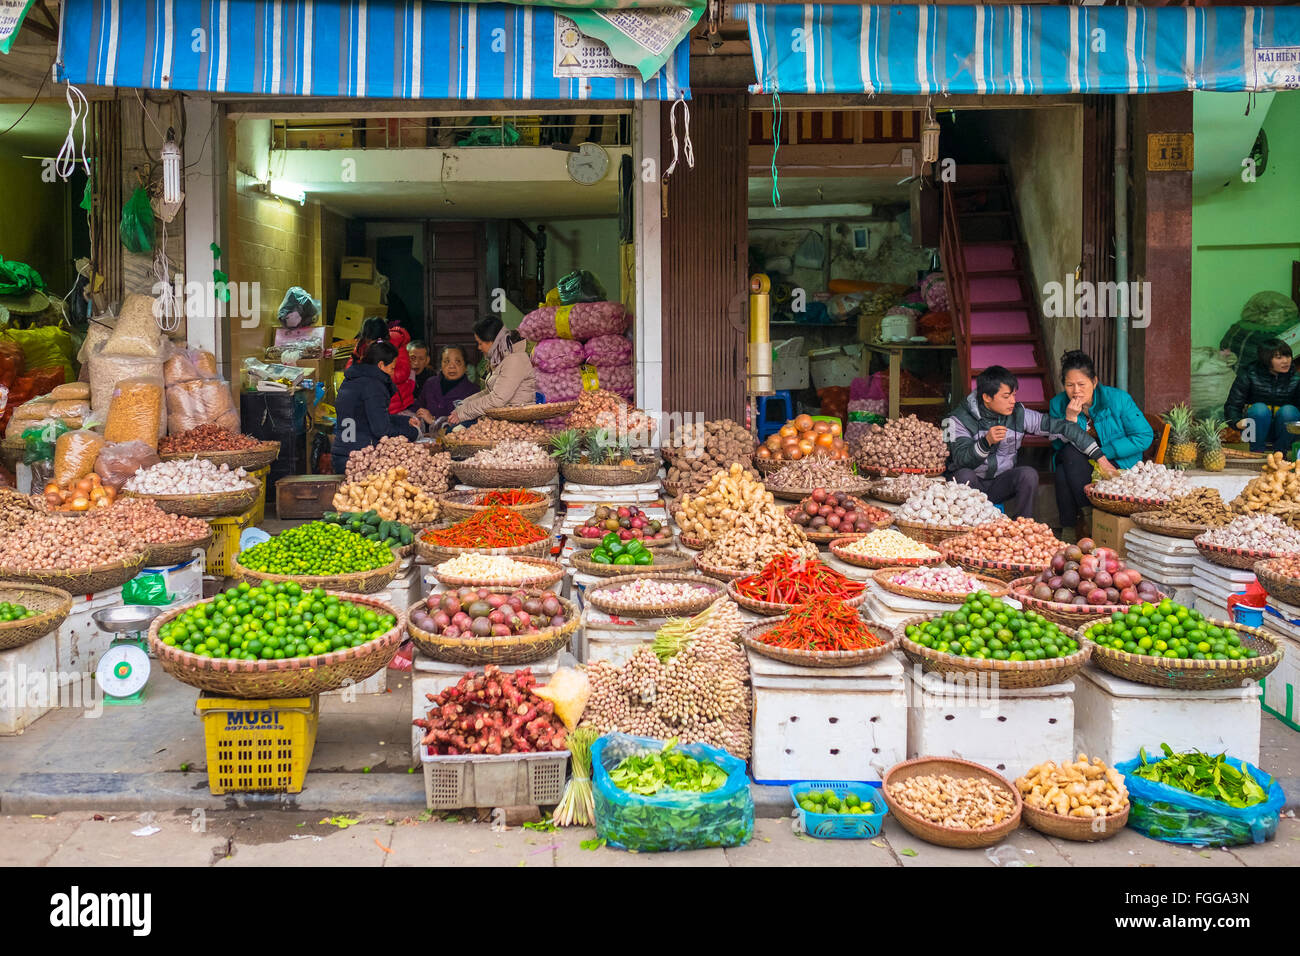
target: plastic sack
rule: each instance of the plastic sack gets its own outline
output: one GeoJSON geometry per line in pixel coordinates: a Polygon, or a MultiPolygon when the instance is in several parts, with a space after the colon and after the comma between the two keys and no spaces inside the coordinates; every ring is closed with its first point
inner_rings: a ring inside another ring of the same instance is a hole
{"type": "Polygon", "coordinates": [[[546,685],[533,687],[533,693],[540,698],[554,703],[555,713],[571,733],[575,729],[591,693],[591,683],[585,673],[574,668],[562,667],[557,670],[546,685]]]}
{"type": "Polygon", "coordinates": [[[122,586],[122,601],[123,605],[146,606],[165,606],[172,603],[174,596],[168,593],[166,585],[166,576],[161,573],[141,573],[122,586]]]}
{"type": "Polygon", "coordinates": [[[547,338],[561,338],[583,340],[606,334],[622,334],[627,330],[630,319],[623,305],[617,302],[577,303],[571,306],[543,307],[526,315],[518,327],[519,333],[531,341],[537,342],[547,338]]]}
{"type": "Polygon", "coordinates": [[[135,378],[119,381],[111,401],[103,436],[110,443],[137,441],[156,446],[158,439],[166,433],[166,421],[163,408],[164,385],[161,378],[135,378]]]}
{"type": "Polygon", "coordinates": [[[14,341],[0,341],[0,384],[11,388],[25,369],[25,356],[22,347],[14,341]]]}
{"type": "Polygon", "coordinates": [[[153,251],[156,235],[156,225],[153,211],[147,191],[142,187],[137,187],[124,205],[119,230],[120,239],[127,250],[132,253],[143,254],[153,251]]]}
{"type": "Polygon", "coordinates": [[[140,469],[147,469],[161,461],[154,447],[144,442],[130,441],[113,444],[106,444],[100,451],[94,467],[94,472],[100,476],[103,485],[117,491],[140,469]]]}
{"type": "Polygon", "coordinates": [[[1252,296],[1243,307],[1240,317],[1242,321],[1263,327],[1278,329],[1290,327],[1300,321],[1300,309],[1290,297],[1282,293],[1273,291],[1261,291],[1252,296]]]}
{"type": "Polygon", "coordinates": [[[583,347],[583,356],[587,362],[600,366],[616,366],[630,363],[633,351],[632,341],[621,335],[601,335],[588,340],[583,347]]]}
{"type": "Polygon", "coordinates": [[[39,421],[48,419],[52,417],[52,411],[56,403],[47,396],[43,396],[17,406],[13,409],[12,418],[13,422],[30,421],[39,421]]]}
{"type": "Polygon", "coordinates": [[[605,292],[599,281],[591,272],[584,270],[576,270],[558,279],[556,287],[561,305],[603,301],[606,297],[605,292]]]}
{"type": "Polygon", "coordinates": [[[76,356],[79,363],[84,365],[92,355],[101,350],[112,333],[116,318],[111,316],[101,316],[90,319],[86,336],[76,356]]]}
{"type": "Polygon", "coordinates": [[[608,366],[600,365],[595,367],[599,387],[620,394],[626,397],[635,391],[635,370],[629,363],[624,365],[608,366]]]}
{"type": "Polygon", "coordinates": [[[125,297],[115,328],[105,344],[103,351],[110,354],[155,358],[162,358],[166,342],[158,325],[154,310],[156,301],[153,297],[141,294],[130,294],[125,297]]]}
{"type": "Polygon", "coordinates": [[[29,329],[6,329],[0,337],[15,344],[22,349],[24,356],[24,367],[28,370],[58,368],[61,372],[56,385],[75,379],[73,360],[75,353],[73,341],[70,334],[64,329],[53,325],[29,329]]]}
{"type": "Polygon", "coordinates": [[[158,358],[114,354],[104,350],[91,356],[88,364],[92,408],[99,415],[106,416],[118,383],[127,379],[140,378],[162,379],[162,361],[158,358]]]}
{"type": "Polygon", "coordinates": [[[204,350],[186,348],[173,345],[166,350],[166,356],[163,366],[164,383],[169,386],[180,382],[217,377],[217,369],[215,357],[212,353],[204,350]]]}
{"type": "Polygon", "coordinates": [[[582,344],[573,340],[557,338],[547,338],[537,343],[532,354],[533,365],[537,370],[550,373],[576,368],[582,364],[584,357],[584,348],[582,344]]]}
{"type": "Polygon", "coordinates": [[[321,303],[300,287],[292,286],[287,291],[279,307],[277,315],[280,325],[286,328],[297,328],[315,325],[320,317],[321,303]]]}
{"type": "Polygon", "coordinates": [[[54,458],[57,439],[69,429],[59,421],[54,420],[39,426],[27,429],[22,434],[25,446],[23,461],[27,464],[43,461],[50,461],[54,458]]]}
{"type": "Polygon", "coordinates": [[[666,790],[648,797],[624,791],[613,783],[609,774],[625,757],[665,749],[664,741],[615,733],[598,738],[591,750],[597,835],[613,847],[641,852],[654,852],[744,845],[751,839],[754,825],[754,806],[744,762],[724,751],[699,742],[675,748],[687,756],[716,763],[728,774],[727,782],[709,794],[666,790]]]}
{"type": "Polygon", "coordinates": [[[80,428],[75,431],[65,432],[54,441],[54,479],[61,488],[66,488],[79,478],[84,478],[95,469],[95,462],[104,446],[104,436],[87,428],[80,428]]]}
{"type": "Polygon", "coordinates": [[[91,396],[89,383],[83,382],[75,382],[60,385],[51,390],[48,397],[58,401],[80,401],[89,403],[91,396]]]}
{"type": "Polygon", "coordinates": [[[1200,347],[1191,349],[1191,366],[1190,405],[1197,418],[1221,418],[1226,398],[1235,379],[1237,358],[1233,353],[1218,350],[1211,347],[1200,347]]]}
{"type": "Polygon", "coordinates": [[[166,388],[166,422],[169,433],[175,435],[208,423],[236,432],[240,429],[239,417],[229,385],[221,379],[201,379],[176,384],[166,388]]]}
{"type": "Polygon", "coordinates": [[[948,311],[933,311],[922,315],[918,321],[917,327],[918,333],[926,338],[927,342],[934,344],[948,344],[954,340],[953,326],[951,316],[948,311]]]}
{"type": "Polygon", "coordinates": [[[538,371],[536,375],[536,390],[543,395],[546,402],[556,402],[576,400],[582,394],[583,388],[582,376],[579,369],[575,368],[553,373],[538,371]]]}
{"type": "Polygon", "coordinates": [[[925,276],[920,285],[920,292],[923,299],[928,308],[933,311],[949,311],[950,305],[945,275],[941,272],[935,272],[925,276]]]}
{"type": "Polygon", "coordinates": [[[1123,775],[1131,803],[1128,825],[1148,837],[1169,843],[1214,846],[1230,846],[1265,842],[1275,834],[1286,795],[1277,781],[1254,766],[1228,756],[1225,762],[1237,769],[1248,773],[1262,786],[1267,787],[1268,799],[1263,803],[1240,809],[1230,807],[1220,801],[1196,796],[1184,790],[1136,776],[1134,772],[1141,763],[1140,757],[1117,764],[1114,769],[1123,775]]]}

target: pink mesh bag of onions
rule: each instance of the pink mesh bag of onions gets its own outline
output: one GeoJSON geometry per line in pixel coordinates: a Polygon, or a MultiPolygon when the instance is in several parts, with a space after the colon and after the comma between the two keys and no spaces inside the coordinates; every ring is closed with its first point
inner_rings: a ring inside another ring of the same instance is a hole
{"type": "Polygon", "coordinates": [[[633,367],[629,364],[613,366],[596,366],[597,375],[600,387],[617,393],[629,398],[635,391],[635,377],[633,367]]]}
{"type": "Polygon", "coordinates": [[[556,337],[584,341],[598,336],[621,334],[628,329],[629,317],[621,302],[595,302],[591,303],[578,303],[568,307],[543,307],[526,315],[519,325],[519,333],[534,342],[556,337]],[[567,309],[567,329],[557,329],[557,313],[560,308],[567,309]]]}
{"type": "Polygon", "coordinates": [[[532,355],[533,366],[540,372],[555,373],[580,367],[584,360],[584,346],[577,341],[557,338],[547,338],[537,343],[532,355]]]}
{"type": "Polygon", "coordinates": [[[632,356],[632,342],[622,335],[601,335],[587,341],[583,347],[585,361],[600,366],[616,366],[628,364],[632,356]]]}

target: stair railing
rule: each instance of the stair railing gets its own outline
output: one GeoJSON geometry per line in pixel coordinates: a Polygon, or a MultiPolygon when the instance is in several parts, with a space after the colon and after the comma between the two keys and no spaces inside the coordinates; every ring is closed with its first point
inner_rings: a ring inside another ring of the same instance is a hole
{"type": "Polygon", "coordinates": [[[960,382],[952,382],[953,401],[958,402],[968,393],[971,373],[971,341],[972,335],[968,277],[965,265],[954,192],[950,181],[942,183],[942,223],[940,248],[944,266],[958,358],[958,369],[961,376],[960,382]]]}

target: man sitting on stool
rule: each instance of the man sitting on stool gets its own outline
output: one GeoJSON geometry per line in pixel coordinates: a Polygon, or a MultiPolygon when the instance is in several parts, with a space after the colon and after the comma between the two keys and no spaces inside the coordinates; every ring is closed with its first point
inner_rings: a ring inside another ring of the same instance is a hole
{"type": "Polygon", "coordinates": [[[945,437],[949,450],[948,477],[983,491],[995,505],[1014,499],[1015,517],[1033,517],[1033,503],[1038,484],[1038,473],[1033,467],[1016,465],[1017,454],[1025,436],[1030,434],[1068,442],[1110,474],[1115,470],[1103,454],[1097,441],[1076,424],[1027,408],[1016,401],[1018,378],[1003,366],[991,366],[978,375],[974,391],[952,411],[944,423],[945,437]]]}

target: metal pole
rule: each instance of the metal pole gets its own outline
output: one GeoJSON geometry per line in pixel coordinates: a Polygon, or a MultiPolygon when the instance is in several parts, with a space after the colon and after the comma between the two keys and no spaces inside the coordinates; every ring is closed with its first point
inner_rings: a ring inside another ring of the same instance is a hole
{"type": "MultiPolygon", "coordinates": [[[[1127,95],[1116,96],[1115,109],[1114,192],[1115,212],[1115,280],[1119,289],[1128,290],[1128,183],[1130,150],[1128,138],[1128,122],[1127,95]]],[[[1129,391],[1129,303],[1126,291],[1116,297],[1120,312],[1116,317],[1116,388],[1129,391]]]]}

